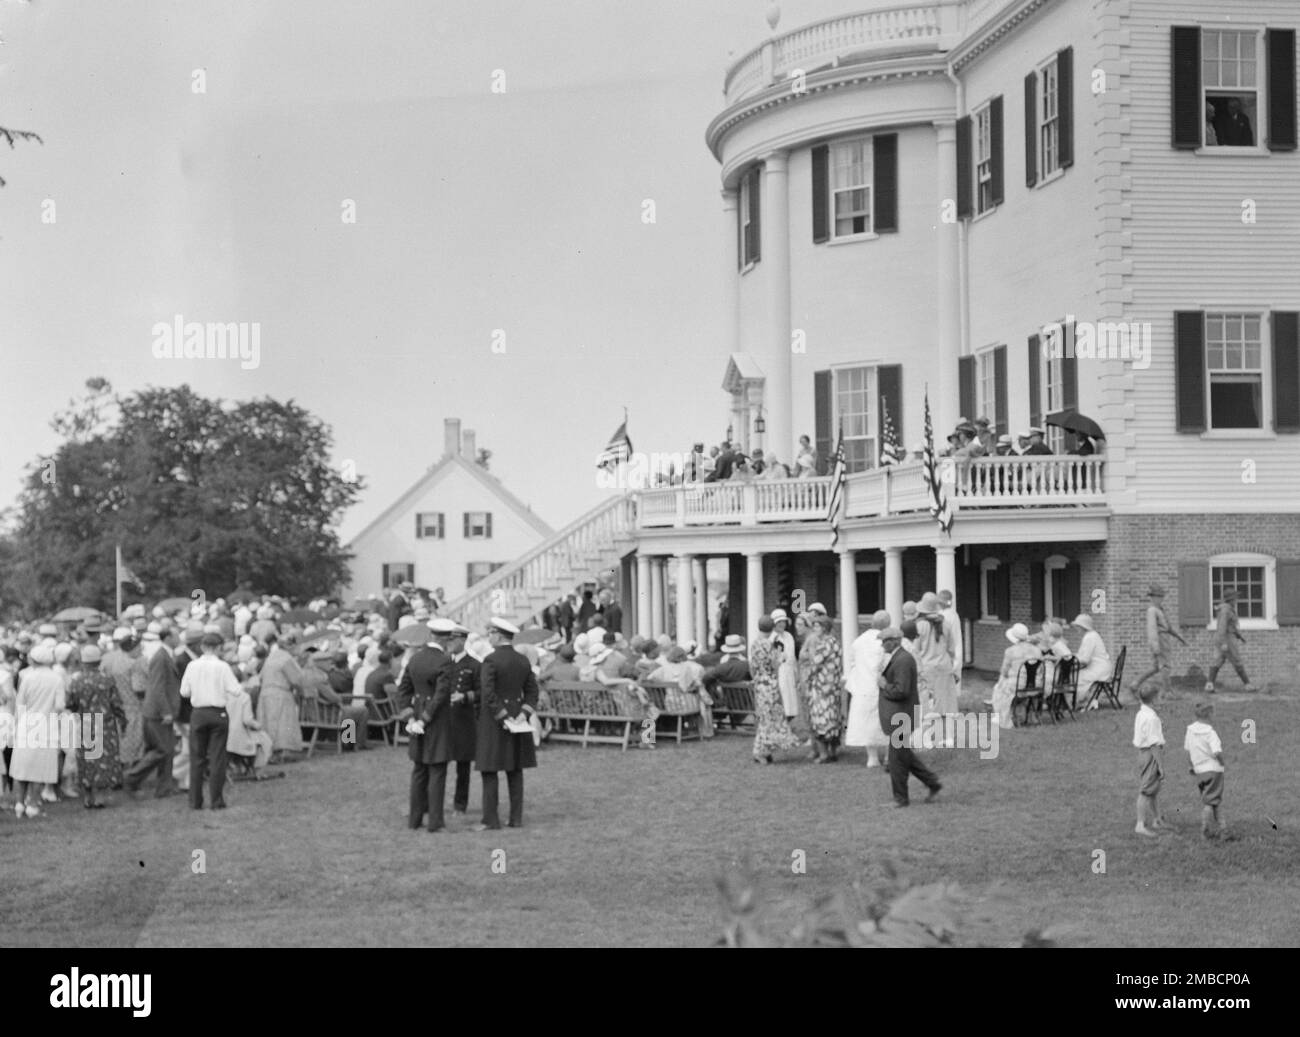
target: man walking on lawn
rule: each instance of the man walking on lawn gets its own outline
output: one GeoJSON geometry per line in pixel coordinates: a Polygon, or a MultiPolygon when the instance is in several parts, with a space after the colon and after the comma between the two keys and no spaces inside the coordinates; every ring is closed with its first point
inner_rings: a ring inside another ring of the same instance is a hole
{"type": "Polygon", "coordinates": [[[1223,591],[1223,599],[1217,610],[1215,647],[1217,653],[1215,662],[1210,666],[1204,691],[1214,694],[1216,678],[1225,661],[1231,662],[1246,691],[1253,692],[1257,690],[1250,682],[1239,655],[1237,643],[1246,643],[1240,632],[1238,615],[1236,609],[1238,594],[1234,588],[1223,591]]]}

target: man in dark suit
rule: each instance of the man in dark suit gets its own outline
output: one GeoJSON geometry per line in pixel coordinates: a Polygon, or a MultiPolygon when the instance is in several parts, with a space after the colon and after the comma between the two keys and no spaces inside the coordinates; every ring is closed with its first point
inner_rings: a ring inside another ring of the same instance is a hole
{"type": "Polygon", "coordinates": [[[623,610],[610,591],[606,590],[601,592],[601,611],[604,617],[603,625],[606,630],[618,633],[622,633],[623,610]]]}
{"type": "Polygon", "coordinates": [[[434,640],[416,652],[408,663],[398,688],[399,715],[413,717],[406,727],[410,737],[408,754],[413,763],[410,790],[408,825],[411,830],[419,829],[424,814],[428,813],[428,832],[445,830],[444,811],[447,765],[452,756],[450,702],[454,681],[455,668],[445,646],[456,626],[451,620],[439,618],[429,621],[434,640]]]}
{"type": "Polygon", "coordinates": [[[471,768],[477,750],[477,710],[480,703],[480,663],[466,652],[467,629],[457,624],[447,646],[455,667],[453,688],[450,698],[450,713],[452,758],[456,764],[456,778],[453,799],[453,808],[456,813],[465,814],[468,808],[471,768]]]}
{"type": "Polygon", "coordinates": [[[564,596],[557,603],[557,622],[566,643],[573,640],[573,629],[576,617],[572,603],[569,596],[564,596]]]}
{"type": "MultiPolygon", "coordinates": [[[[722,701],[722,693],[717,689],[718,684],[751,681],[751,672],[745,656],[746,646],[744,639],[738,635],[727,635],[723,642],[721,660],[715,665],[709,666],[704,670],[703,681],[705,688],[715,701],[722,701]]],[[[728,713],[728,722],[733,727],[744,718],[728,713]]]]}
{"type": "Polygon", "coordinates": [[[1052,455],[1052,450],[1044,443],[1045,431],[1043,428],[1034,426],[1029,429],[1029,444],[1024,451],[1024,455],[1052,455]]]}
{"type": "Polygon", "coordinates": [[[1226,105],[1220,104],[1215,119],[1217,142],[1220,146],[1230,146],[1249,147],[1254,145],[1254,135],[1250,120],[1243,108],[1239,97],[1231,96],[1227,101],[1226,105]]]}
{"type": "Polygon", "coordinates": [[[174,789],[173,766],[176,744],[173,725],[180,711],[180,679],[173,653],[176,643],[175,631],[170,628],[154,635],[162,642],[147,663],[146,690],[142,706],[145,751],[138,763],[124,775],[124,786],[129,793],[135,793],[144,779],[154,770],[159,771],[155,796],[161,798],[172,795],[174,789]]]}
{"type": "Polygon", "coordinates": [[[593,592],[590,590],[584,590],[582,595],[583,599],[577,614],[577,627],[580,632],[584,632],[588,629],[587,620],[598,611],[595,603],[593,599],[593,592]]]}
{"type": "Polygon", "coordinates": [[[513,734],[504,726],[507,719],[526,719],[536,711],[539,689],[527,658],[514,650],[513,639],[519,629],[504,619],[492,618],[488,636],[495,650],[483,660],[480,671],[481,704],[479,713],[476,764],[482,775],[483,789],[483,821],[473,829],[480,831],[501,828],[498,809],[498,771],[506,771],[510,805],[509,827],[521,827],[524,789],[523,769],[536,767],[536,750],[532,732],[513,734]]]}
{"type": "Polygon", "coordinates": [[[888,766],[895,807],[909,806],[908,780],[914,774],[930,791],[926,801],[933,801],[942,787],[936,775],[917,759],[910,745],[912,732],[918,728],[919,710],[916,661],[910,653],[901,648],[902,632],[892,625],[881,632],[880,637],[887,661],[879,678],[878,718],[882,729],[890,739],[888,754],[888,766]]]}
{"type": "Polygon", "coordinates": [[[414,591],[414,585],[407,581],[403,581],[393,592],[387,604],[386,615],[390,631],[397,631],[401,617],[411,610],[408,594],[414,591]]]}

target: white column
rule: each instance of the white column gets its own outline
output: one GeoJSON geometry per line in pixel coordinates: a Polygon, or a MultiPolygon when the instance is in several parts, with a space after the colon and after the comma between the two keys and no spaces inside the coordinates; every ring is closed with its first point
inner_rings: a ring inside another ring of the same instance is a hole
{"type": "Polygon", "coordinates": [[[707,571],[707,557],[697,556],[695,560],[695,569],[694,578],[696,595],[695,602],[695,633],[693,638],[703,651],[708,640],[709,606],[707,571]]]}
{"type": "Polygon", "coordinates": [[[694,559],[690,554],[677,555],[676,632],[677,645],[683,645],[693,638],[695,632],[694,611],[694,595],[693,579],[694,559]]]}
{"type": "MultiPolygon", "coordinates": [[[[936,437],[946,436],[955,425],[958,403],[955,382],[957,363],[961,348],[959,235],[956,223],[937,223],[937,258],[935,308],[935,336],[938,348],[928,372],[929,381],[929,397],[936,437]]],[[[936,166],[938,173],[937,198],[956,199],[956,134],[954,121],[935,123],[937,140],[936,166]]],[[[978,415],[965,415],[973,421],[978,415]]]]}
{"type": "Polygon", "coordinates": [[[741,352],[741,307],[739,261],[738,191],[734,189],[722,190],[724,232],[723,237],[723,262],[725,298],[729,297],[731,302],[726,318],[728,326],[723,341],[731,352],[741,352]]]}
{"type": "Polygon", "coordinates": [[[765,611],[763,588],[763,553],[746,554],[746,590],[747,636],[751,642],[759,636],[757,620],[765,611]]]}
{"type": "Polygon", "coordinates": [[[936,578],[934,590],[937,592],[946,589],[952,591],[955,600],[956,577],[955,572],[955,547],[950,544],[939,544],[934,547],[936,558],[936,578]]]}
{"type": "Polygon", "coordinates": [[[650,594],[651,598],[650,617],[650,636],[657,637],[664,632],[664,609],[665,605],[662,580],[663,574],[663,558],[653,555],[650,559],[650,594]]]}
{"type": "Polygon", "coordinates": [[[856,556],[854,551],[846,551],[839,554],[840,600],[839,604],[842,628],[841,636],[846,672],[850,647],[859,634],[858,623],[858,614],[859,610],[856,579],[856,556]]]}
{"type": "Polygon", "coordinates": [[[903,580],[901,561],[902,549],[887,547],[883,549],[885,558],[884,581],[885,607],[890,614],[892,623],[896,625],[902,623],[902,607],[904,599],[903,580]]]}
{"type": "Polygon", "coordinates": [[[796,432],[793,427],[792,384],[789,196],[788,185],[788,152],[778,151],[766,156],[763,178],[765,186],[764,204],[760,214],[761,241],[760,265],[767,268],[764,279],[770,298],[770,341],[760,362],[767,377],[768,401],[765,417],[768,424],[768,441],[783,461],[792,461],[795,456],[796,432]]]}
{"type": "Polygon", "coordinates": [[[652,636],[653,624],[652,620],[651,573],[650,556],[638,553],[636,557],[636,633],[644,638],[652,636]]]}

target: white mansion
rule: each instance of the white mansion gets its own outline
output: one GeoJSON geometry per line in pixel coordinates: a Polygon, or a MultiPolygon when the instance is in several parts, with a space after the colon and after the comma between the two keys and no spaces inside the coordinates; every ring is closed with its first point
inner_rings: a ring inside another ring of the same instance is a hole
{"type": "Polygon", "coordinates": [[[751,637],[758,614],[795,600],[822,600],[855,637],[859,616],[945,586],[955,591],[971,663],[992,668],[1001,657],[1005,624],[1090,611],[1112,650],[1145,641],[1141,620],[1149,583],[1167,587],[1166,608],[1194,650],[1176,657],[1179,668],[1211,660],[1209,622],[1222,590],[1235,586],[1249,642],[1243,659],[1262,678],[1293,668],[1300,637],[1300,163],[1297,145],[1296,35],[1300,4],[1292,0],[935,0],[839,17],[773,36],[737,61],[725,77],[725,108],[709,123],[706,140],[721,167],[730,339],[717,346],[739,442],[790,462],[804,432],[827,457],[841,428],[850,465],[844,521],[833,553],[826,518],[830,478],[650,489],[612,499],[452,603],[456,614],[476,622],[493,587],[516,592],[521,619],[552,598],[564,582],[613,551],[621,559],[628,626],[698,640],[705,628],[704,559],[729,558],[732,626],[751,637]],[[939,447],[959,417],[987,416],[1000,433],[1017,433],[1071,407],[1097,420],[1106,436],[1099,454],[1073,456],[1069,436],[1049,427],[1053,456],[986,459],[957,465],[947,490],[956,518],[947,536],[930,515],[918,464],[879,467],[883,401],[905,447],[919,442],[927,396],[939,447]]]}

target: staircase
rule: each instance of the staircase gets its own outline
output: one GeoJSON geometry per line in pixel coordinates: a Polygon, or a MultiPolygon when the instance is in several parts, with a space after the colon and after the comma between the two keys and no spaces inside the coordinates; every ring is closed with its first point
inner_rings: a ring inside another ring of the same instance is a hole
{"type": "Polygon", "coordinates": [[[529,623],[539,624],[541,612],[551,603],[586,581],[594,581],[604,570],[617,569],[621,558],[634,543],[635,505],[632,496],[624,495],[605,501],[510,564],[498,569],[442,608],[440,614],[457,621],[472,631],[483,632],[490,617],[499,616],[522,626],[529,623]]]}

